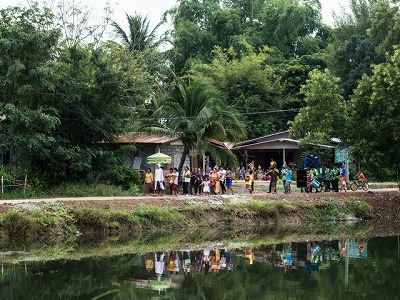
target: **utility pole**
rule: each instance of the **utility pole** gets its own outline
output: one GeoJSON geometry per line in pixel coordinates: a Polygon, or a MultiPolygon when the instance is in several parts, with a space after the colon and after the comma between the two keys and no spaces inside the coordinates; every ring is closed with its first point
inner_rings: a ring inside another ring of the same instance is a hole
{"type": "MultiPolygon", "coordinates": [[[[348,153],[348,149],[349,148],[345,147],[345,160],[346,176],[346,182],[349,183],[349,178],[350,180],[349,173],[349,164],[348,153]]],[[[343,100],[343,105],[345,108],[346,111],[347,104],[346,100],[343,100]]]]}

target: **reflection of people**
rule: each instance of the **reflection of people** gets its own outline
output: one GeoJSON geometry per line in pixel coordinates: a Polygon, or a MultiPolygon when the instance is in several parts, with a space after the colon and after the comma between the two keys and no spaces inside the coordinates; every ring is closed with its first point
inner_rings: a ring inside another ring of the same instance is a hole
{"type": "Polygon", "coordinates": [[[146,255],[145,264],[148,274],[150,274],[154,266],[153,253],[149,253],[146,255]]]}
{"type": "Polygon", "coordinates": [[[249,266],[253,265],[254,259],[254,252],[252,250],[246,249],[245,251],[245,255],[246,261],[249,266]]]}
{"type": "Polygon", "coordinates": [[[186,251],[184,251],[182,255],[183,260],[182,263],[182,268],[184,272],[184,275],[187,276],[191,271],[193,267],[192,264],[190,257],[190,252],[186,251]]]}
{"type": "Polygon", "coordinates": [[[177,274],[179,271],[179,257],[176,251],[171,251],[170,253],[169,260],[167,268],[168,272],[169,270],[171,274],[177,274]]]}
{"type": "Polygon", "coordinates": [[[363,242],[360,242],[359,245],[359,256],[360,254],[361,256],[364,251],[365,250],[365,246],[363,242]]]}
{"type": "Polygon", "coordinates": [[[226,265],[227,271],[232,271],[234,266],[233,263],[233,256],[231,252],[225,252],[226,265]]]}
{"type": "Polygon", "coordinates": [[[347,241],[343,240],[340,243],[340,255],[344,256],[346,254],[347,248],[347,241]]]}
{"type": "Polygon", "coordinates": [[[165,267],[164,261],[165,257],[165,254],[162,252],[157,252],[155,255],[155,271],[157,278],[157,280],[161,280],[161,276],[163,275],[165,267]]]}

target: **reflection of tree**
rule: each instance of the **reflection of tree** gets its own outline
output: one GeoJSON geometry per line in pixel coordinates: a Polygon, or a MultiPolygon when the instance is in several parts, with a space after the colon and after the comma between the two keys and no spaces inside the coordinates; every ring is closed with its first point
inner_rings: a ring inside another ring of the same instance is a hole
{"type": "MultiPolygon", "coordinates": [[[[183,270],[177,275],[165,274],[165,280],[177,281],[177,276],[181,276],[180,287],[162,291],[166,297],[173,299],[236,299],[325,298],[339,298],[348,299],[363,295],[373,298],[396,299],[400,285],[396,279],[400,265],[397,255],[397,237],[368,240],[368,259],[349,259],[349,285],[345,288],[344,284],[345,268],[344,260],[336,260],[339,256],[339,244],[335,241],[318,242],[323,254],[320,271],[309,275],[301,268],[289,270],[285,273],[283,268],[273,267],[271,254],[271,260],[263,258],[264,249],[281,251],[285,248],[280,244],[275,248],[262,246],[253,248],[255,256],[253,265],[249,266],[241,248],[236,253],[242,255],[233,257],[235,267],[232,271],[222,270],[218,273],[191,270],[191,276],[182,276],[183,270]]],[[[146,281],[149,277],[144,261],[145,255],[120,255],[111,257],[96,257],[79,260],[59,260],[44,262],[27,262],[27,271],[26,275],[23,263],[5,265],[2,288],[0,292],[0,299],[81,299],[89,299],[103,294],[105,299],[149,299],[159,292],[134,285],[135,280],[146,281]]],[[[291,242],[291,250],[295,251],[297,244],[291,242]]],[[[149,279],[155,279],[153,273],[149,279]]],[[[221,255],[225,252],[221,248],[221,255]]]]}

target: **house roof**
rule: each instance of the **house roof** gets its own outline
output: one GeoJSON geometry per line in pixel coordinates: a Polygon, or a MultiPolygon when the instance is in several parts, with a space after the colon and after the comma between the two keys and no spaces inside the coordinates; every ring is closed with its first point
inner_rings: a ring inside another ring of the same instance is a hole
{"type": "Polygon", "coordinates": [[[208,138],[207,141],[209,141],[209,142],[219,146],[227,149],[230,150],[232,149],[234,145],[232,143],[222,142],[215,139],[208,138]]]}
{"type": "Polygon", "coordinates": [[[125,143],[146,144],[162,144],[171,143],[176,141],[180,139],[176,137],[170,137],[162,135],[145,134],[143,133],[139,134],[133,133],[129,133],[127,134],[123,134],[118,136],[118,142],[121,143],[125,143]]]}
{"type": "Polygon", "coordinates": [[[247,140],[237,144],[236,147],[248,145],[251,145],[265,142],[270,141],[282,139],[292,140],[289,136],[289,131],[283,131],[281,132],[275,133],[261,137],[249,140],[247,140]]]}
{"type": "Polygon", "coordinates": [[[244,141],[238,144],[232,148],[232,151],[236,151],[246,149],[280,149],[284,148],[289,149],[298,149],[299,140],[290,139],[289,135],[289,131],[283,131],[281,132],[275,133],[258,138],[244,141]]]}
{"type": "MultiPolygon", "coordinates": [[[[272,150],[279,149],[299,149],[299,140],[291,139],[289,135],[289,131],[283,131],[281,132],[275,133],[258,138],[244,141],[238,144],[232,148],[231,147],[232,151],[237,151],[247,149],[257,149],[261,150],[274,149],[272,150]]],[[[336,138],[331,138],[331,145],[326,145],[314,144],[318,146],[330,148],[334,148],[334,145],[340,144],[340,140],[336,138]]]]}
{"type": "Polygon", "coordinates": [[[278,138],[280,139],[264,140],[260,140],[255,142],[233,147],[231,151],[237,151],[245,149],[281,149],[285,148],[286,149],[299,149],[298,143],[300,141],[287,138],[278,138]]]}

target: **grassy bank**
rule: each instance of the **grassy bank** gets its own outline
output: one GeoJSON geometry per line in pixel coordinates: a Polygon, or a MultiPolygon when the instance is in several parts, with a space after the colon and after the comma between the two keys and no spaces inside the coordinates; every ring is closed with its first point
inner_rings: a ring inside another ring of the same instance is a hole
{"type": "Polygon", "coordinates": [[[13,241],[2,239],[0,241],[0,260],[4,262],[15,262],[29,260],[78,259],[96,256],[106,256],[131,253],[144,254],[148,252],[165,251],[172,249],[202,249],[211,247],[216,244],[236,248],[247,246],[255,247],[265,245],[266,241],[270,244],[278,244],[287,241],[324,240],[350,238],[366,238],[372,236],[376,236],[375,223],[352,223],[336,222],[329,225],[311,223],[300,226],[286,225],[288,226],[244,227],[229,228],[222,230],[218,227],[214,228],[179,228],[174,230],[172,235],[170,230],[147,231],[138,233],[124,234],[110,236],[106,235],[74,235],[66,238],[62,237],[55,237],[43,240],[30,238],[17,241],[13,241]],[[3,249],[8,251],[7,256],[1,253],[3,249]]]}
{"type": "Polygon", "coordinates": [[[178,228],[225,227],[274,225],[275,224],[288,225],[326,221],[339,221],[361,219],[368,215],[372,208],[368,203],[351,199],[343,201],[335,201],[330,198],[313,203],[301,202],[297,203],[280,200],[264,200],[245,199],[237,203],[233,203],[226,199],[216,205],[205,206],[195,202],[190,202],[180,206],[167,205],[163,206],[141,204],[130,207],[123,202],[109,201],[109,207],[99,206],[93,203],[74,201],[52,203],[48,202],[20,204],[8,209],[0,215],[0,229],[6,237],[13,238],[20,237],[61,236],[71,235],[82,232],[94,232],[108,234],[127,232],[141,232],[145,230],[162,230],[178,228]]]}

